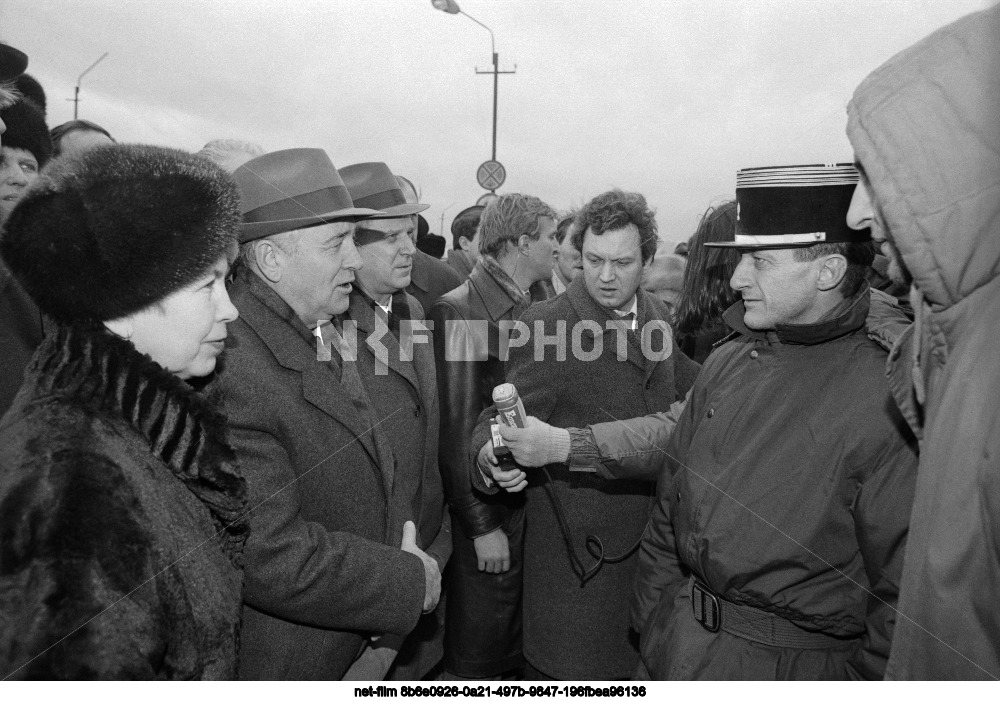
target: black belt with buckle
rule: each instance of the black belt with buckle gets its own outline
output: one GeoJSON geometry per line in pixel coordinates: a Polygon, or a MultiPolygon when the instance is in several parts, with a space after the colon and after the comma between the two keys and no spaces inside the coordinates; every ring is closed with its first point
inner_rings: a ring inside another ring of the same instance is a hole
{"type": "Polygon", "coordinates": [[[690,592],[694,619],[710,633],[717,633],[721,630],[741,638],[772,646],[805,649],[826,649],[858,644],[859,636],[846,638],[833,636],[817,631],[809,631],[776,614],[749,606],[735,604],[723,599],[696,578],[692,577],[690,592]]]}
{"type": "Polygon", "coordinates": [[[695,620],[710,632],[716,633],[720,630],[722,619],[722,605],[718,596],[696,579],[692,579],[691,601],[695,620]]]}

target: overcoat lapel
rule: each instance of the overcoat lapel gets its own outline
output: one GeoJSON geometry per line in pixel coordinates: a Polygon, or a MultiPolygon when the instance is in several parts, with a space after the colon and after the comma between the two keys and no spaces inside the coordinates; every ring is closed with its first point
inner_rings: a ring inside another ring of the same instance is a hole
{"type": "MultiPolygon", "coordinates": [[[[619,331],[608,328],[607,322],[611,321],[620,327],[627,340],[626,345],[627,361],[642,369],[647,380],[655,368],[656,363],[647,361],[642,352],[640,341],[642,328],[651,309],[644,298],[642,290],[638,290],[637,317],[638,329],[635,333],[631,332],[626,322],[617,318],[594,301],[586,289],[582,276],[578,276],[570,284],[565,293],[580,319],[596,322],[602,330],[599,341],[603,346],[602,354],[610,354],[606,357],[617,358],[617,351],[619,331]]],[[[568,333],[572,330],[567,328],[568,333]]]]}
{"type": "MultiPolygon", "coordinates": [[[[649,379],[660,363],[665,360],[659,352],[665,343],[672,353],[680,351],[674,345],[673,333],[668,321],[660,314],[655,305],[650,302],[651,296],[639,287],[637,291],[637,310],[638,330],[633,339],[634,344],[645,369],[645,381],[649,379]],[[666,339],[660,338],[658,334],[650,334],[649,342],[652,346],[649,353],[642,353],[642,330],[647,323],[651,321],[662,326],[666,339]]],[[[630,344],[630,359],[632,358],[631,351],[632,344],[630,344]]],[[[674,365],[671,363],[671,372],[674,365]]]]}
{"type": "MultiPolygon", "coordinates": [[[[436,369],[433,347],[432,336],[426,324],[426,310],[422,310],[419,301],[411,296],[407,295],[411,319],[414,324],[424,324],[425,330],[420,333],[426,342],[412,344],[412,363],[408,365],[414,370],[421,399],[425,407],[429,409],[432,403],[436,403],[437,390],[436,369]]],[[[429,421],[429,416],[424,418],[429,421]]]]}
{"type": "Polygon", "coordinates": [[[290,320],[285,320],[286,310],[279,308],[285,303],[270,288],[258,289],[264,285],[253,285],[246,277],[255,273],[244,271],[233,281],[230,292],[233,303],[240,311],[240,317],[260,338],[281,366],[300,373],[303,398],[346,428],[354,435],[371,458],[372,468],[382,473],[375,437],[366,418],[360,415],[351,397],[339,380],[334,377],[329,362],[318,361],[316,344],[311,346],[290,320]]]}
{"type": "MultiPolygon", "coordinates": [[[[389,370],[397,373],[409,382],[419,397],[421,386],[413,363],[402,361],[400,342],[389,329],[385,318],[373,308],[366,297],[357,291],[351,293],[348,315],[357,323],[358,333],[358,352],[375,354],[377,363],[385,360],[389,370]],[[387,351],[387,357],[380,360],[381,350],[376,351],[380,343],[387,351]],[[369,337],[374,345],[369,344],[369,337]]],[[[408,301],[411,304],[419,304],[411,296],[408,301]]]]}

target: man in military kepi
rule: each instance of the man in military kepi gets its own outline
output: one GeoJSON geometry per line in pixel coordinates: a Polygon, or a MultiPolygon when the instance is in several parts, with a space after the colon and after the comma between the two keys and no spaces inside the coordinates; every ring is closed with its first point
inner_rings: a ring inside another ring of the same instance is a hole
{"type": "MultiPolygon", "coordinates": [[[[705,245],[735,247],[742,256],[729,284],[743,297],[723,315],[734,333],[708,357],[678,420],[675,411],[570,430],[572,464],[578,468],[590,457],[598,474],[611,479],[660,468],[657,498],[640,549],[631,625],[640,634],[640,679],[805,679],[882,678],[889,651],[916,471],[916,441],[894,403],[885,374],[886,349],[868,337],[864,323],[874,299],[864,278],[874,253],[868,231],[848,228],[845,218],[859,175],[851,164],[746,169],[737,173],[737,221],[733,241],[705,245]]],[[[553,429],[530,419],[522,437],[504,428],[503,435],[522,468],[534,464],[522,454],[527,434],[547,435],[553,429]]]]}
{"type": "Polygon", "coordinates": [[[730,283],[743,296],[723,317],[737,334],[709,357],[666,447],[656,503],[641,549],[632,623],[641,634],[642,673],[665,679],[795,679],[882,678],[888,655],[915,479],[916,441],[893,402],[884,371],[887,353],[864,332],[871,297],[864,276],[874,254],[868,230],[851,230],[844,219],[859,175],[852,165],[748,169],[737,174],[737,224],[734,242],[708,245],[736,247],[742,257],[730,283]]]}

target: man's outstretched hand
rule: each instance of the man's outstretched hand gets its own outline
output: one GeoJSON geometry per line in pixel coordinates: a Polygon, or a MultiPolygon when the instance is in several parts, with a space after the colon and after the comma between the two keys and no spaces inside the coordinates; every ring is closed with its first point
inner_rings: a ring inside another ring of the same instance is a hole
{"type": "Polygon", "coordinates": [[[562,463],[569,459],[570,451],[570,435],[566,429],[554,427],[532,416],[525,418],[525,428],[510,427],[500,422],[499,430],[504,441],[518,465],[527,468],[540,467],[553,463],[562,463]]]}

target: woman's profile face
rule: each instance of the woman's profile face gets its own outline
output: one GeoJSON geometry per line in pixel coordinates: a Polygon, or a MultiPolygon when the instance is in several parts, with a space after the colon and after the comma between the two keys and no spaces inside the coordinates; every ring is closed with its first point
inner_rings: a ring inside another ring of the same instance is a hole
{"type": "Polygon", "coordinates": [[[123,334],[118,326],[110,326],[114,332],[127,336],[131,330],[130,339],[135,347],[181,379],[208,375],[214,370],[218,356],[222,353],[227,332],[226,325],[237,318],[238,312],[231,302],[225,286],[225,279],[230,262],[228,256],[222,256],[213,267],[193,283],[171,294],[159,302],[123,320],[130,328],[123,334]]]}

